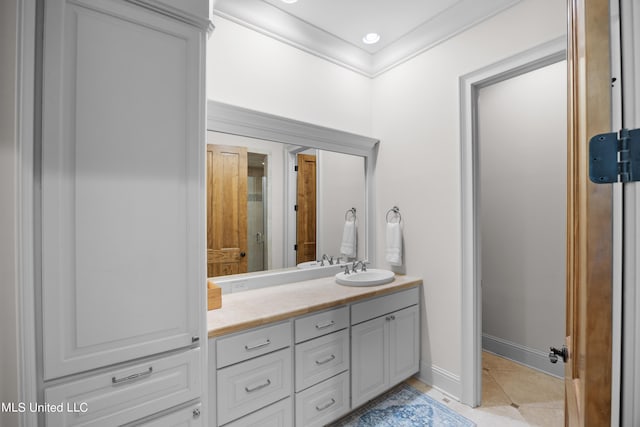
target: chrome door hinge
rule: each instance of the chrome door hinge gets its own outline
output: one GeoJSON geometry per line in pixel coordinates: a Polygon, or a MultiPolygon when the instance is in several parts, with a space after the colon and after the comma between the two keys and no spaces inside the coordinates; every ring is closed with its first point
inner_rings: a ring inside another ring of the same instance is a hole
{"type": "Polygon", "coordinates": [[[603,183],[630,182],[640,181],[640,129],[621,129],[618,134],[614,132],[596,135],[589,140],[589,176],[591,181],[599,184],[603,183]]]}

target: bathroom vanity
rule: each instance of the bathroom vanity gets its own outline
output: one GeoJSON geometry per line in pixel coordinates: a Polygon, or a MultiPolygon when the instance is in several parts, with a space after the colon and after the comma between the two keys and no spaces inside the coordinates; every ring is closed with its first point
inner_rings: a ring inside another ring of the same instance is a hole
{"type": "Polygon", "coordinates": [[[399,276],[390,284],[368,287],[349,287],[336,284],[333,276],[248,291],[223,295],[222,309],[208,311],[210,424],[221,426],[321,426],[336,420],[419,371],[420,287],[421,279],[399,276]]]}

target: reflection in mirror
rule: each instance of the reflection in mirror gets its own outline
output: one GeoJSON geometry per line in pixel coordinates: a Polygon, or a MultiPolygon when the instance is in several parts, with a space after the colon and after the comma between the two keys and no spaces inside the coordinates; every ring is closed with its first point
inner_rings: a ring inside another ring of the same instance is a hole
{"type": "Polygon", "coordinates": [[[372,262],[376,259],[375,235],[376,231],[375,194],[375,167],[379,143],[377,139],[286,118],[210,100],[207,104],[207,235],[208,277],[224,276],[215,281],[239,290],[287,283],[291,280],[306,280],[332,274],[340,268],[335,262],[340,256],[372,262]],[[298,153],[315,157],[315,173],[305,174],[311,176],[298,193],[298,153]],[[299,242],[306,242],[304,267],[323,258],[334,261],[333,267],[300,268],[297,248],[304,245],[299,242]],[[297,227],[298,217],[296,206],[307,209],[304,230],[297,227]],[[356,216],[347,216],[353,208],[356,216]]]}
{"type": "Polygon", "coordinates": [[[212,277],[290,267],[321,259],[324,254],[335,263],[338,258],[364,258],[366,253],[365,212],[365,164],[364,157],[283,144],[236,135],[209,131],[208,135],[207,154],[207,214],[208,276],[212,277]],[[355,254],[342,253],[345,229],[355,219],[353,239],[355,254]],[[355,207],[356,216],[346,213],[355,207]]]}

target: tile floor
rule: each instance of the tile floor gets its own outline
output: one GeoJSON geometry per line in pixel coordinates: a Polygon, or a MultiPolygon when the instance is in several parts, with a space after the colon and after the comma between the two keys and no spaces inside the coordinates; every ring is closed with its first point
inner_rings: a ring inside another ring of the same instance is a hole
{"type": "Polygon", "coordinates": [[[460,403],[438,391],[413,378],[407,381],[413,387],[444,403],[452,409],[476,423],[478,427],[514,427],[523,426],[558,427],[564,426],[564,403],[563,380],[545,374],[487,352],[483,352],[483,382],[482,405],[477,408],[472,408],[460,403]]]}

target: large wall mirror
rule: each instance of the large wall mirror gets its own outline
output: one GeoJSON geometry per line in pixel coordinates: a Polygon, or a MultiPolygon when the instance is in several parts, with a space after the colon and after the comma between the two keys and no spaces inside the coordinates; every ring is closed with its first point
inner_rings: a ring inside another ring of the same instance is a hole
{"type": "Polygon", "coordinates": [[[358,259],[375,260],[373,192],[375,162],[378,140],[216,102],[208,101],[207,163],[207,252],[209,277],[227,277],[239,274],[316,267],[325,254],[325,263],[358,259]]]}

